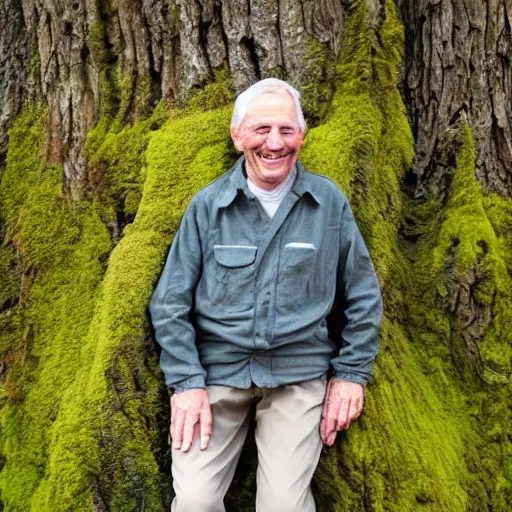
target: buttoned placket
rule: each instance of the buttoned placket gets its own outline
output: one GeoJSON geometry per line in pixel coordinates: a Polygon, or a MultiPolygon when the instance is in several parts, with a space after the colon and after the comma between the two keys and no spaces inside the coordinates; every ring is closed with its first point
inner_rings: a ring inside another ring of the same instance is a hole
{"type": "MultiPolygon", "coordinates": [[[[266,351],[271,347],[271,343],[274,336],[275,326],[275,309],[278,273],[281,249],[279,240],[270,255],[266,257],[269,248],[278,235],[288,217],[301,197],[292,189],[283,199],[270,223],[267,231],[261,240],[255,263],[256,283],[267,283],[260,289],[256,289],[254,320],[254,347],[255,351],[250,360],[251,381],[258,381],[260,386],[272,386],[273,382],[261,382],[261,375],[269,375],[268,369],[272,367],[271,355],[266,351]],[[264,279],[262,273],[271,269],[272,273],[272,280],[264,279]],[[267,367],[266,372],[260,367],[267,367]],[[273,261],[267,261],[270,256],[273,261]],[[260,377],[255,377],[258,373],[260,377]]],[[[263,207],[259,205],[263,215],[269,218],[263,207]]]]}

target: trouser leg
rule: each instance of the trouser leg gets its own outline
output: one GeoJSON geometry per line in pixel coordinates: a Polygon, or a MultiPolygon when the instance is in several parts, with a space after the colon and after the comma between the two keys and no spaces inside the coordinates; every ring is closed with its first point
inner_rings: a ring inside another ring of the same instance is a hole
{"type": "Polygon", "coordinates": [[[315,512],[315,505],[310,486],[319,458],[322,447],[319,431],[319,427],[326,388],[326,377],[306,382],[265,391],[256,409],[256,440],[258,451],[257,489],[256,508],[257,512],[315,512]]]}
{"type": "Polygon", "coordinates": [[[224,512],[224,497],[232,480],[241,451],[246,437],[251,418],[250,412],[254,398],[251,390],[244,390],[223,386],[211,386],[207,388],[212,410],[213,424],[213,429],[209,444],[206,450],[200,450],[199,439],[195,439],[193,445],[188,452],[172,451],[172,464],[173,484],[176,496],[172,504],[172,512],[224,512]]]}

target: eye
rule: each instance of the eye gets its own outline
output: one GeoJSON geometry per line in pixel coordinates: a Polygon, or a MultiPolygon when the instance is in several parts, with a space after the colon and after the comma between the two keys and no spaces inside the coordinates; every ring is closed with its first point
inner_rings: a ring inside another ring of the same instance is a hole
{"type": "Polygon", "coordinates": [[[255,129],[255,132],[258,134],[268,134],[270,130],[269,127],[265,126],[260,126],[255,129]]]}
{"type": "Polygon", "coordinates": [[[283,135],[292,135],[296,132],[295,131],[293,128],[289,127],[285,127],[280,129],[280,133],[283,135]]]}

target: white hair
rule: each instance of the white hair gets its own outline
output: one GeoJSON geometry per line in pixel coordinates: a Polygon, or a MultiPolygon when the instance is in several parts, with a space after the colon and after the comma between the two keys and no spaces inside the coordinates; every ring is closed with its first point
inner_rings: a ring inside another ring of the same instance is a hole
{"type": "Polygon", "coordinates": [[[256,98],[265,93],[278,93],[284,91],[290,94],[294,102],[297,115],[297,120],[301,131],[306,131],[306,123],[300,102],[300,92],[291,86],[287,82],[274,78],[267,78],[257,82],[238,95],[235,102],[233,113],[231,121],[231,125],[237,128],[241,125],[245,117],[249,104],[256,98]]]}

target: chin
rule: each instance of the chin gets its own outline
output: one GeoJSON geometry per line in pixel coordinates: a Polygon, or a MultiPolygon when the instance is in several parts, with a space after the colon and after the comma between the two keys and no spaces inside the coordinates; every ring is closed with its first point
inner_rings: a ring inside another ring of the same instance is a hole
{"type": "Polygon", "coordinates": [[[291,171],[292,170],[280,172],[264,173],[262,174],[265,181],[269,183],[279,183],[285,180],[289,175],[291,171]]]}

